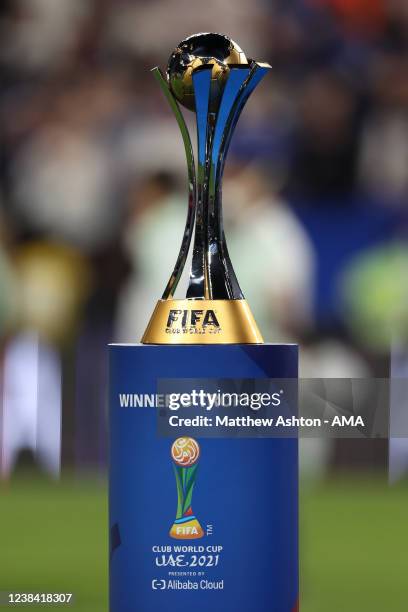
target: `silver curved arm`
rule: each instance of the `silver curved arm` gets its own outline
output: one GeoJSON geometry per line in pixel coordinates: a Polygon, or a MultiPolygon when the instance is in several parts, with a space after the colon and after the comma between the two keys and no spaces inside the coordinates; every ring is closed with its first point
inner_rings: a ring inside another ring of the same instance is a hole
{"type": "Polygon", "coordinates": [[[229,115],[226,127],[223,133],[223,138],[219,150],[219,162],[216,169],[216,174],[214,184],[219,187],[224,169],[226,158],[231,141],[233,133],[243,109],[249,97],[254,90],[269,70],[271,70],[271,66],[267,63],[253,62],[247,79],[244,83],[229,115]]]}
{"type": "Polygon", "coordinates": [[[194,224],[196,207],[196,175],[193,149],[189,133],[184,118],[176,101],[169,88],[167,81],[158,67],[155,67],[152,72],[165,96],[174,114],[180,129],[183,141],[185,151],[188,173],[188,206],[186,223],[179,253],[174,269],[162,296],[162,299],[172,299],[183,270],[188,254],[192,236],[194,224]]]}
{"type": "Polygon", "coordinates": [[[234,129],[249,96],[270,68],[269,64],[252,62],[248,65],[231,66],[218,110],[214,113],[210,109],[210,100],[212,65],[206,64],[194,70],[192,76],[195,99],[195,107],[197,126],[197,144],[198,152],[196,176],[194,156],[191,140],[184,118],[166,79],[157,66],[152,71],[175,116],[180,129],[184,144],[188,173],[188,207],[186,223],[180,251],[172,274],[161,299],[172,299],[186,263],[194,232],[194,240],[187,298],[192,299],[242,299],[243,296],[229,257],[223,228],[221,198],[221,181],[227,154],[234,129]]]}

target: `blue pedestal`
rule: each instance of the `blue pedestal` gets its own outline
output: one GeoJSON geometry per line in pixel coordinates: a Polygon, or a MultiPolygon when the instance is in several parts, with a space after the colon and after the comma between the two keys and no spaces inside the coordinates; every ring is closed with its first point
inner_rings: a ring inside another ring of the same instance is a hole
{"type": "Polygon", "coordinates": [[[235,379],[296,378],[298,358],[296,345],[266,345],[216,345],[184,346],[114,345],[110,346],[110,601],[110,612],[173,612],[190,609],[199,612],[293,612],[297,610],[298,590],[298,446],[296,438],[277,439],[259,438],[198,438],[201,450],[193,501],[194,510],[206,534],[201,539],[181,540],[171,538],[168,532],[175,519],[177,496],[174,468],[170,456],[171,438],[159,436],[157,426],[158,413],[154,407],[121,407],[120,398],[135,394],[156,394],[160,379],[235,379]]]}

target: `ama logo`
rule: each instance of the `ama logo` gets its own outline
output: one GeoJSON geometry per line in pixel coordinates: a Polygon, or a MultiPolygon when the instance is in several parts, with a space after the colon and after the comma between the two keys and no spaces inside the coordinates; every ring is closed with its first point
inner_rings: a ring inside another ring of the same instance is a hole
{"type": "Polygon", "coordinates": [[[202,310],[196,309],[170,309],[166,327],[166,333],[202,334],[209,333],[219,333],[221,329],[216,313],[213,309],[202,310]]]}

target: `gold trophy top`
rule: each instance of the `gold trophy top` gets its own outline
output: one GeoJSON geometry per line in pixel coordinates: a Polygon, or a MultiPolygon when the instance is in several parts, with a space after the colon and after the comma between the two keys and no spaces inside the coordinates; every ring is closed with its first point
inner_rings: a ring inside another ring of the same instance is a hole
{"type": "Polygon", "coordinates": [[[193,71],[203,66],[212,66],[211,75],[210,112],[216,112],[230,71],[230,67],[234,65],[247,65],[248,61],[244,53],[236,43],[225,35],[210,33],[192,35],[180,43],[170,57],[168,62],[166,74],[170,89],[179,103],[190,110],[195,110],[195,98],[193,82],[193,71]]]}

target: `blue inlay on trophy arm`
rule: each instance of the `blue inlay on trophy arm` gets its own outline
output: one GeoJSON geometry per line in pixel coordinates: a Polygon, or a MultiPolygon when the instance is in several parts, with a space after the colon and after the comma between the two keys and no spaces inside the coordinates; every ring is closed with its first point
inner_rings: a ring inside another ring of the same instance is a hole
{"type": "Polygon", "coordinates": [[[232,67],[223,93],[215,127],[212,146],[209,191],[210,198],[214,196],[215,192],[216,178],[216,173],[222,152],[222,145],[232,109],[238,98],[239,93],[244,82],[248,77],[250,73],[250,67],[240,65],[236,67],[232,67]]]}
{"type": "Polygon", "coordinates": [[[204,65],[194,70],[192,77],[194,86],[197,135],[197,190],[195,232],[191,267],[187,298],[200,298],[209,299],[208,265],[207,258],[207,213],[208,209],[207,196],[208,183],[207,179],[208,169],[208,159],[211,143],[209,108],[212,66],[204,65]]]}
{"type": "Polygon", "coordinates": [[[251,64],[251,71],[247,80],[244,84],[230,114],[227,126],[223,133],[223,141],[221,148],[217,170],[217,174],[215,178],[215,186],[219,188],[225,164],[226,158],[231,141],[233,133],[243,109],[249,97],[261,80],[272,67],[268,63],[262,62],[257,62],[253,61],[251,64]]]}
{"type": "Polygon", "coordinates": [[[246,64],[245,65],[231,66],[229,75],[223,92],[213,136],[210,160],[208,206],[208,265],[210,284],[210,295],[214,293],[228,299],[242,299],[243,295],[230,260],[226,243],[222,219],[221,194],[216,182],[217,169],[221,161],[222,145],[224,138],[224,133],[227,128],[230,115],[240,91],[250,72],[250,67],[246,64]]]}
{"type": "MultiPolygon", "coordinates": [[[[217,156],[213,155],[214,162],[218,165],[213,170],[214,174],[211,178],[210,185],[210,215],[211,213],[211,208],[214,207],[213,222],[215,234],[222,236],[220,241],[221,261],[225,271],[226,287],[229,299],[242,299],[243,295],[234,271],[229,254],[223,227],[221,200],[222,196],[221,192],[222,176],[228,151],[234,130],[247,100],[252,92],[271,67],[269,64],[251,61],[251,69],[248,78],[243,83],[229,115],[227,124],[220,135],[222,138],[221,146],[217,156]]],[[[231,70],[236,70],[236,67],[231,70]]]]}
{"type": "Polygon", "coordinates": [[[164,94],[175,116],[180,129],[184,145],[188,172],[188,206],[186,223],[183,237],[178,257],[174,269],[163,294],[161,299],[168,299],[172,298],[183,271],[188,254],[192,236],[195,218],[196,202],[196,175],[193,149],[189,133],[183,116],[177,102],[169,88],[167,81],[158,67],[155,67],[152,72],[164,94]]]}

